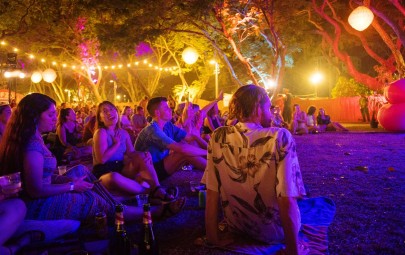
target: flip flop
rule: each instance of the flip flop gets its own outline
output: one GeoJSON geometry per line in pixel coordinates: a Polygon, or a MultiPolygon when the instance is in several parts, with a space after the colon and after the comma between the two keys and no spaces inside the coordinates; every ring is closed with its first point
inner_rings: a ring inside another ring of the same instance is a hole
{"type": "Polygon", "coordinates": [[[163,210],[161,214],[160,218],[167,218],[175,215],[181,211],[184,207],[186,203],[187,199],[185,196],[184,197],[180,197],[173,201],[169,203],[164,204],[163,206],[163,210]]]}
{"type": "Polygon", "coordinates": [[[160,186],[156,186],[154,190],[150,192],[150,203],[154,205],[166,204],[174,201],[178,198],[179,192],[178,188],[175,186],[170,187],[166,189],[160,186]],[[156,196],[157,191],[159,190],[161,189],[165,190],[165,194],[163,198],[161,197],[156,196]]]}

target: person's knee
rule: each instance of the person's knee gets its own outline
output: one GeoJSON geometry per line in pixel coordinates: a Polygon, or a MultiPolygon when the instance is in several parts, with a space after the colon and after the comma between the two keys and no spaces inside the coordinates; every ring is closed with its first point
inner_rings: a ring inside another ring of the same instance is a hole
{"type": "Polygon", "coordinates": [[[1,207],[2,214],[7,215],[9,215],[9,219],[14,221],[17,222],[21,222],[25,217],[27,209],[25,203],[20,199],[9,199],[2,202],[3,205],[1,207]]]}
{"type": "Polygon", "coordinates": [[[101,183],[105,186],[110,188],[114,187],[119,186],[119,178],[123,177],[120,174],[116,172],[111,172],[109,173],[104,175],[100,177],[101,183]]]}
{"type": "Polygon", "coordinates": [[[123,176],[119,173],[115,172],[112,172],[108,175],[110,175],[110,181],[114,183],[120,182],[119,181],[122,177],[123,176]]]}

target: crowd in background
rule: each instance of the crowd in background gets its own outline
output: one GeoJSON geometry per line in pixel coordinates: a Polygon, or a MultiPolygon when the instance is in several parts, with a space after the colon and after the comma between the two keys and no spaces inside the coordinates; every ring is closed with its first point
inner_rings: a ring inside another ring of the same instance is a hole
{"type": "MultiPolygon", "coordinates": [[[[93,219],[96,212],[103,210],[112,218],[114,205],[121,198],[125,198],[144,193],[149,194],[150,200],[154,205],[152,212],[155,217],[160,218],[173,215],[181,211],[186,201],[185,197],[180,196],[177,187],[162,187],[159,183],[187,164],[200,171],[205,171],[208,145],[213,131],[223,126],[236,124],[239,120],[229,118],[229,111],[221,112],[217,104],[223,99],[222,91],[217,98],[203,106],[186,101],[179,104],[172,96],[151,98],[145,97],[136,105],[127,105],[120,109],[111,102],[105,101],[97,105],[63,104],[57,106],[53,98],[37,93],[31,94],[22,99],[13,110],[9,105],[0,105],[0,161],[1,175],[21,171],[23,186],[22,198],[25,203],[22,219],[44,220],[66,218],[85,222],[93,219]],[[61,176],[57,174],[57,165],[70,164],[75,159],[92,158],[93,168],[89,169],[81,165],[73,167],[65,174],[61,176]]],[[[303,134],[330,131],[348,131],[341,124],[332,121],[321,107],[315,116],[316,107],[311,105],[305,113],[298,105],[292,106],[292,95],[286,91],[284,95],[277,98],[275,105],[270,107],[271,117],[270,126],[289,129],[292,134],[303,134]]],[[[142,212],[140,208],[127,206],[125,216],[127,220],[140,220],[142,212]]],[[[12,235],[13,228],[0,241],[0,247],[5,247],[6,240],[12,235]]],[[[11,202],[0,201],[0,206],[6,211],[11,202]]],[[[11,253],[15,252],[21,245],[15,247],[8,245],[11,253]]]]}

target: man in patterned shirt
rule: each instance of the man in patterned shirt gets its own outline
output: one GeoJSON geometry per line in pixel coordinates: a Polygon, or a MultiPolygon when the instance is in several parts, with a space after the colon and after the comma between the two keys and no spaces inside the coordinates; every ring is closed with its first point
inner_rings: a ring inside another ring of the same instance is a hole
{"type": "Polygon", "coordinates": [[[206,158],[207,151],[188,144],[190,142],[195,141],[199,144],[204,142],[201,137],[190,134],[171,123],[172,116],[172,112],[165,97],[157,97],[150,99],[147,105],[147,109],[153,120],[151,124],[142,129],[137,138],[135,144],[135,149],[138,151],[149,151],[152,157],[152,160],[159,180],[163,180],[181,168],[182,165],[186,164],[190,164],[197,169],[204,170],[206,165],[206,158]]]}
{"type": "Polygon", "coordinates": [[[265,90],[255,85],[247,85],[239,88],[233,96],[229,106],[230,117],[235,118],[239,121],[235,126],[218,128],[213,134],[209,143],[208,151],[207,164],[202,180],[207,186],[207,197],[205,218],[206,226],[207,242],[217,246],[223,246],[232,243],[233,239],[220,237],[218,229],[219,199],[221,201],[224,217],[232,233],[239,234],[270,244],[277,244],[284,243],[286,247],[285,252],[289,254],[298,254],[300,247],[298,240],[298,232],[300,228],[300,214],[296,199],[305,195],[305,190],[296,153],[295,143],[289,131],[283,128],[270,128],[271,116],[270,108],[271,104],[265,90]]]}

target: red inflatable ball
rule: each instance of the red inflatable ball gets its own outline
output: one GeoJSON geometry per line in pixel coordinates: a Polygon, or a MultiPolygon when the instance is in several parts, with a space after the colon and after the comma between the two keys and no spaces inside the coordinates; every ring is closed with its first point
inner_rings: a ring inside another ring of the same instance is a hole
{"type": "Polygon", "coordinates": [[[389,104],[387,104],[383,105],[378,112],[377,118],[379,122],[383,127],[385,129],[389,131],[405,131],[405,102],[402,103],[394,104],[387,103],[389,104]]]}
{"type": "Polygon", "coordinates": [[[389,86],[385,87],[384,91],[384,95],[388,101],[388,102],[392,104],[405,103],[405,79],[401,79],[391,83],[389,86]]]}

